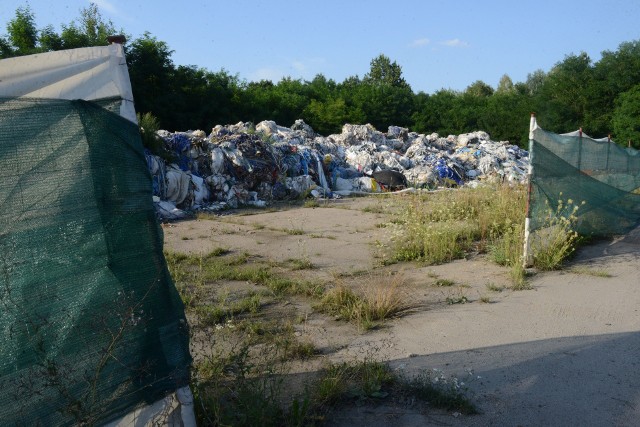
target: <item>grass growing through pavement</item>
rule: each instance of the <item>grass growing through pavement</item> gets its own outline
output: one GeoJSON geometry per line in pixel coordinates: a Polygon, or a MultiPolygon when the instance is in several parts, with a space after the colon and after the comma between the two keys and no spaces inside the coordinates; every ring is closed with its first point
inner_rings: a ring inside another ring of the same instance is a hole
{"type": "Polygon", "coordinates": [[[472,252],[488,252],[496,262],[510,267],[514,287],[523,285],[525,277],[522,261],[526,191],[523,186],[498,185],[481,187],[474,189],[465,188],[454,190],[410,195],[398,201],[403,205],[399,212],[388,227],[393,230],[393,242],[389,256],[391,261],[408,261],[415,260],[430,264],[441,264],[465,257],[472,252]]]}
{"type": "Polygon", "coordinates": [[[584,275],[588,275],[596,277],[609,278],[614,276],[612,274],[605,270],[591,268],[585,267],[571,267],[568,271],[575,274],[584,275]]]}
{"type": "Polygon", "coordinates": [[[360,405],[379,402],[417,400],[427,403],[430,407],[470,414],[477,413],[477,409],[465,394],[464,383],[456,378],[447,379],[438,370],[426,371],[410,377],[400,374],[386,363],[367,357],[363,360],[337,363],[328,363],[317,373],[308,374],[305,390],[295,392],[287,384],[288,367],[282,361],[283,348],[276,345],[270,348],[257,363],[252,356],[251,348],[242,343],[233,351],[225,353],[218,351],[203,358],[195,365],[192,384],[198,425],[209,426],[231,425],[236,426],[304,426],[321,425],[331,411],[341,406],[354,403],[360,405]]]}
{"type": "Polygon", "coordinates": [[[388,364],[377,361],[369,356],[363,360],[354,362],[334,363],[324,368],[319,379],[315,382],[311,392],[313,402],[320,406],[333,405],[355,400],[361,404],[368,402],[382,401],[386,399],[403,398],[417,399],[427,403],[432,407],[455,411],[465,414],[478,414],[477,408],[465,395],[466,388],[464,382],[454,377],[448,379],[438,370],[424,371],[409,377],[403,375],[391,369],[388,364]]]}
{"type": "Polygon", "coordinates": [[[383,399],[405,399],[410,396],[426,400],[430,406],[463,411],[472,405],[461,393],[441,384],[428,384],[416,377],[409,379],[401,377],[386,364],[372,359],[327,364],[320,371],[313,373],[303,390],[292,389],[289,376],[292,361],[311,359],[319,353],[313,344],[298,337],[292,320],[276,316],[269,320],[261,314],[275,299],[295,295],[316,300],[323,311],[340,313],[366,330],[412,309],[405,297],[402,277],[393,277],[390,284],[374,283],[353,292],[342,285],[326,291],[323,284],[286,278],[274,271],[278,267],[250,265],[256,258],[246,254],[235,255],[224,248],[217,248],[207,254],[192,255],[169,252],[165,254],[169,268],[184,302],[189,319],[194,358],[191,387],[194,394],[198,425],[209,426],[231,425],[238,426],[296,426],[319,425],[331,410],[343,404],[373,402],[383,399]],[[215,284],[221,280],[251,282],[266,289],[232,293],[216,290],[215,284]]]}
{"type": "Polygon", "coordinates": [[[453,191],[443,191],[431,193],[410,195],[401,200],[404,205],[397,217],[395,223],[396,234],[393,258],[398,261],[409,260],[419,260],[429,264],[438,264],[448,262],[462,257],[473,249],[484,252],[490,244],[502,236],[516,224],[524,224],[524,208],[525,192],[521,186],[512,186],[502,185],[493,187],[480,187],[476,189],[463,188],[453,191]]]}
{"type": "MultiPolygon", "coordinates": [[[[509,267],[514,290],[529,289],[523,264],[524,226],[526,195],[525,186],[498,185],[410,195],[396,200],[401,207],[386,228],[393,230],[393,242],[385,263],[416,260],[429,264],[440,264],[464,257],[473,252],[488,253],[496,263],[509,267]]],[[[570,200],[559,200],[555,212],[550,210],[544,226],[536,232],[531,245],[534,267],[544,271],[561,268],[565,260],[571,256],[580,242],[580,238],[574,230],[579,205],[570,200]]]]}
{"type": "MultiPolygon", "coordinates": [[[[332,408],[348,402],[364,403],[401,396],[427,401],[430,406],[466,413],[476,413],[475,408],[465,396],[464,385],[455,379],[447,381],[435,371],[404,379],[386,364],[370,359],[327,365],[310,378],[304,390],[292,390],[288,381],[291,362],[312,359],[320,352],[312,343],[301,338],[292,320],[264,313],[277,305],[286,305],[291,297],[310,299],[314,309],[354,323],[362,330],[372,329],[389,319],[400,316],[416,308],[404,294],[401,280],[390,285],[350,287],[340,283],[341,279],[360,280],[359,274],[348,277],[334,277],[337,286],[297,278],[290,274],[282,274],[283,268],[298,273],[315,267],[306,256],[273,264],[265,263],[246,253],[234,254],[225,248],[217,248],[206,255],[167,254],[167,260],[176,284],[185,303],[192,328],[192,342],[211,347],[195,353],[192,388],[196,397],[199,425],[313,425],[321,423],[332,408]],[[210,291],[222,281],[236,281],[261,287],[232,293],[210,291]]],[[[413,195],[390,199],[364,210],[371,213],[394,215],[385,228],[395,231],[390,261],[417,260],[430,264],[442,263],[477,252],[487,253],[498,263],[511,267],[515,290],[527,288],[521,263],[524,214],[524,188],[501,186],[413,195]]],[[[457,290],[451,291],[445,301],[449,304],[463,304],[469,301],[459,284],[457,290]]],[[[431,274],[435,286],[449,289],[454,283],[431,274]]],[[[268,229],[301,236],[305,230],[292,226],[284,229],[268,229]]],[[[503,289],[487,283],[487,291],[499,292],[503,289]]],[[[490,303],[491,297],[483,296],[480,301],[490,303]]],[[[265,225],[253,225],[254,229],[265,229],[265,225]]],[[[370,279],[362,278],[361,283],[371,283],[370,279]]]]}
{"type": "Polygon", "coordinates": [[[310,296],[321,295],[324,291],[324,286],[319,283],[307,280],[292,279],[274,273],[270,267],[262,265],[247,265],[248,256],[244,254],[229,258],[220,256],[217,250],[205,255],[188,255],[169,252],[165,252],[165,257],[179,292],[188,306],[195,296],[202,293],[206,284],[210,284],[216,281],[224,280],[248,282],[264,286],[277,296],[292,295],[306,295],[310,296]]]}
{"type": "Polygon", "coordinates": [[[399,317],[418,307],[411,303],[404,290],[402,279],[396,276],[390,282],[382,281],[367,281],[367,286],[363,285],[356,291],[340,283],[326,292],[315,308],[323,312],[336,316],[340,319],[351,321],[357,324],[360,329],[367,330],[372,329],[386,320],[399,317]]]}
{"type": "Polygon", "coordinates": [[[532,239],[533,265],[542,270],[554,270],[560,268],[565,260],[574,252],[579,240],[579,235],[574,230],[577,219],[576,214],[579,209],[579,205],[575,204],[570,198],[566,202],[560,199],[554,212],[547,204],[547,216],[543,228],[537,231],[532,239]]]}

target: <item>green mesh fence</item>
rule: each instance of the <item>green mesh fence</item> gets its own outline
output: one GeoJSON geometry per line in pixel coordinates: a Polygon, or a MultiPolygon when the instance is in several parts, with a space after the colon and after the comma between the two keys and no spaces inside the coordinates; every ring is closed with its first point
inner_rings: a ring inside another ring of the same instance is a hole
{"type": "Polygon", "coordinates": [[[188,383],[191,358],[188,349],[188,330],[181,301],[170,278],[162,252],[162,233],[156,220],[152,199],[151,183],[137,126],[110,111],[118,103],[106,101],[99,104],[83,101],[0,99],[0,419],[3,425],[54,425],[99,424],[127,413],[135,406],[156,401],[188,383]]]}
{"type": "Polygon", "coordinates": [[[583,136],[558,135],[537,128],[530,143],[531,161],[533,166],[530,208],[531,224],[531,231],[545,227],[550,215],[567,214],[573,211],[575,205],[579,207],[575,212],[577,218],[576,231],[583,235],[600,236],[609,236],[626,233],[640,224],[640,152],[633,149],[624,149],[612,142],[596,140],[583,136]]]}

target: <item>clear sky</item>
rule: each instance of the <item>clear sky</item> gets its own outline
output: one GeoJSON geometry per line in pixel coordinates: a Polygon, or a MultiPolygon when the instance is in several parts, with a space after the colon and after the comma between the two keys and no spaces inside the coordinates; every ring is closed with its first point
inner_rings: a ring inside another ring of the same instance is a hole
{"type": "MultiPolygon", "coordinates": [[[[622,42],[640,39],[640,0],[541,0],[528,2],[513,0],[207,0],[94,0],[105,20],[111,20],[116,29],[122,29],[135,39],[147,31],[174,50],[172,58],[175,65],[193,65],[215,71],[222,69],[247,81],[267,79],[277,82],[284,76],[310,81],[318,73],[338,82],[355,75],[362,77],[368,72],[372,59],[383,53],[400,65],[405,79],[415,91],[434,92],[440,89],[463,90],[473,82],[481,80],[495,88],[505,73],[515,82],[525,82],[528,74],[539,69],[546,72],[568,54],[586,52],[595,63],[603,50],[615,51],[622,42]]],[[[89,5],[89,0],[1,0],[0,34],[6,35],[7,22],[14,17],[16,8],[29,4],[39,29],[51,23],[59,32],[62,25],[79,19],[81,9],[89,5]]]]}

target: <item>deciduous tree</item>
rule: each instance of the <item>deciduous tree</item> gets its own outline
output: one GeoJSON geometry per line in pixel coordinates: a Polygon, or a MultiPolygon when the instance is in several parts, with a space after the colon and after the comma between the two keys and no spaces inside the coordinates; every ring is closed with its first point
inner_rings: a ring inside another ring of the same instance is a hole
{"type": "Polygon", "coordinates": [[[8,39],[14,49],[15,55],[25,55],[35,53],[38,39],[38,32],[36,28],[34,15],[29,6],[24,7],[20,7],[16,10],[14,19],[10,20],[7,26],[8,35],[8,39]]]}

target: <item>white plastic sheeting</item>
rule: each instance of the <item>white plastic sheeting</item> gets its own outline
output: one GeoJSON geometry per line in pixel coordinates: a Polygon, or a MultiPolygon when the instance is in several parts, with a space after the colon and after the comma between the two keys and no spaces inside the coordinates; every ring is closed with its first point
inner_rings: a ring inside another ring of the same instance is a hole
{"type": "Polygon", "coordinates": [[[95,100],[117,97],[122,99],[120,115],[135,123],[137,123],[130,81],[122,45],[118,44],[49,52],[0,60],[0,97],[16,97],[62,99],[72,100],[76,99],[95,100]]]}
{"type": "MultiPolygon", "coordinates": [[[[0,60],[0,97],[14,97],[60,99],[72,100],[79,99],[91,101],[113,98],[121,99],[120,115],[133,122],[137,122],[128,70],[122,45],[114,43],[110,45],[49,52],[0,60]]],[[[178,425],[188,427],[196,427],[193,406],[193,398],[189,387],[183,387],[162,400],[135,410],[124,417],[107,425],[115,427],[157,425],[178,425]]],[[[173,178],[180,184],[174,198],[183,200],[186,196],[189,180],[176,173],[173,178]]],[[[200,178],[196,196],[200,201],[208,196],[208,190],[200,178]]],[[[178,210],[169,202],[160,202],[165,204],[164,208],[173,215],[178,210]]],[[[153,163],[150,167],[157,173],[161,165],[153,163]]]]}
{"type": "Polygon", "coordinates": [[[117,420],[104,425],[103,427],[135,427],[156,426],[179,427],[197,427],[193,405],[193,396],[189,387],[184,387],[179,389],[175,393],[168,396],[164,399],[138,409],[117,420]]]}

